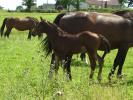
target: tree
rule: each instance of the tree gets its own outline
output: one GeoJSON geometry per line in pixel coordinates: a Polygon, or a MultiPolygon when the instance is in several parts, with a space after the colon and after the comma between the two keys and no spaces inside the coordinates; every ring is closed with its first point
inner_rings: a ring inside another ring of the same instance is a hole
{"type": "Polygon", "coordinates": [[[133,6],[133,0],[128,0],[128,7],[129,7],[133,6]]]}
{"type": "Polygon", "coordinates": [[[70,5],[72,5],[78,10],[80,10],[80,2],[86,1],[84,0],[56,0],[56,2],[55,6],[57,7],[57,5],[62,5],[66,10],[67,8],[69,12],[69,10],[70,5]]]}
{"type": "Polygon", "coordinates": [[[2,5],[1,7],[0,5],[0,9],[3,9],[2,5]]]}
{"type": "Polygon", "coordinates": [[[119,2],[121,6],[122,8],[126,2],[127,3],[128,0],[119,0],[119,2]]]}
{"type": "Polygon", "coordinates": [[[31,7],[35,5],[36,5],[36,0],[23,0],[22,5],[26,6],[26,10],[29,11],[31,11],[31,7]]]}
{"type": "Polygon", "coordinates": [[[17,6],[16,9],[16,11],[22,11],[23,9],[23,7],[21,6],[17,6]]]}
{"type": "Polygon", "coordinates": [[[73,0],[72,3],[72,4],[76,9],[78,12],[80,9],[80,2],[85,2],[85,0],[73,0]]]}

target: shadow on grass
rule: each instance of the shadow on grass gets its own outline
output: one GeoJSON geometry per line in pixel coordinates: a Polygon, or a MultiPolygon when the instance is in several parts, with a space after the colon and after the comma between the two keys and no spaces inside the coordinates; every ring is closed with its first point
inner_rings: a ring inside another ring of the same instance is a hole
{"type": "Polygon", "coordinates": [[[107,87],[111,87],[124,86],[124,85],[127,86],[132,86],[133,84],[133,80],[122,80],[116,79],[118,80],[114,80],[110,82],[108,81],[109,82],[97,83],[94,84],[99,84],[100,86],[107,87]]]}
{"type": "Polygon", "coordinates": [[[72,59],[72,64],[70,65],[74,66],[79,67],[85,66],[83,67],[88,67],[88,64],[87,64],[83,61],[76,59],[72,59]]]}

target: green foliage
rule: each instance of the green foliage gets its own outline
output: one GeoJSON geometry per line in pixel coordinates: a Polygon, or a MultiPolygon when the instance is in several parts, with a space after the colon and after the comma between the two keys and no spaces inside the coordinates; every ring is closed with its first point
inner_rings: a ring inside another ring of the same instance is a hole
{"type": "Polygon", "coordinates": [[[86,0],[57,0],[56,3],[56,5],[62,5],[64,8],[69,10],[69,6],[72,5],[78,10],[80,10],[79,5],[80,2],[84,2],[86,0]]]}
{"type": "Polygon", "coordinates": [[[128,0],[119,0],[119,2],[121,6],[121,7],[125,5],[125,2],[126,4],[128,0]]]}
{"type": "Polygon", "coordinates": [[[22,11],[23,9],[23,7],[21,6],[17,6],[16,9],[16,11],[22,11]]]}
{"type": "Polygon", "coordinates": [[[133,5],[133,0],[127,0],[128,2],[128,7],[132,7],[133,5]]]}
{"type": "Polygon", "coordinates": [[[26,6],[27,11],[31,11],[31,7],[36,5],[36,0],[23,0],[22,5],[26,6]]]}

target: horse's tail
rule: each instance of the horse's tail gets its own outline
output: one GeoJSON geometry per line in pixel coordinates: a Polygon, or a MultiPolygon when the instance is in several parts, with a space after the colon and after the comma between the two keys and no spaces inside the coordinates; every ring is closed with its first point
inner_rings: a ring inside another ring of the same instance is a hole
{"type": "MultiPolygon", "coordinates": [[[[52,46],[50,42],[48,41],[48,37],[46,36],[44,40],[42,42],[43,50],[46,50],[46,57],[52,53],[52,46]]],[[[57,16],[53,22],[54,23],[57,25],[59,25],[60,19],[67,13],[62,13],[58,15],[57,16]]]]}
{"type": "Polygon", "coordinates": [[[100,38],[101,36],[103,47],[104,45],[105,51],[102,57],[104,60],[105,55],[110,52],[111,46],[111,45],[108,39],[102,35],[99,34],[100,38]]]}
{"type": "Polygon", "coordinates": [[[3,21],[3,23],[1,27],[1,36],[2,38],[3,34],[4,29],[7,19],[6,17],[3,21]]]}

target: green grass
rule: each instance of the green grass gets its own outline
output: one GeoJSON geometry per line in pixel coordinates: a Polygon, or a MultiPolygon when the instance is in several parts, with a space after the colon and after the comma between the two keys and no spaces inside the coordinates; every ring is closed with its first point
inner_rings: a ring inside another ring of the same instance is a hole
{"type": "MultiPolygon", "coordinates": [[[[43,57],[45,56],[43,51],[41,50],[40,45],[40,40],[36,37],[31,40],[27,40],[27,35],[28,31],[21,32],[16,30],[13,30],[11,34],[9,39],[1,38],[0,39],[0,100],[53,100],[51,99],[58,100],[132,100],[133,96],[133,61],[132,56],[133,58],[133,49],[131,48],[128,53],[124,66],[123,71],[126,75],[123,79],[124,80],[117,80],[115,76],[114,75],[113,82],[109,85],[107,77],[113,63],[113,59],[114,59],[117,51],[115,50],[111,51],[111,53],[106,56],[105,63],[103,70],[103,79],[101,83],[102,84],[98,84],[97,80],[96,80],[98,69],[97,67],[94,78],[94,83],[90,84],[88,79],[90,68],[90,66],[86,65],[85,64],[81,62],[79,58],[77,60],[77,55],[74,56],[71,69],[72,70],[72,74],[73,80],[69,82],[66,81],[65,76],[62,71],[62,70],[61,66],[59,70],[59,75],[51,80],[47,79],[49,69],[50,61],[50,57],[47,58],[43,57]]],[[[41,16],[51,21],[53,21],[55,17],[57,14],[35,13],[9,13],[1,11],[0,13],[1,17],[0,22],[2,24],[3,19],[8,16],[22,17],[29,16],[33,16],[38,18],[41,16]]]]}

